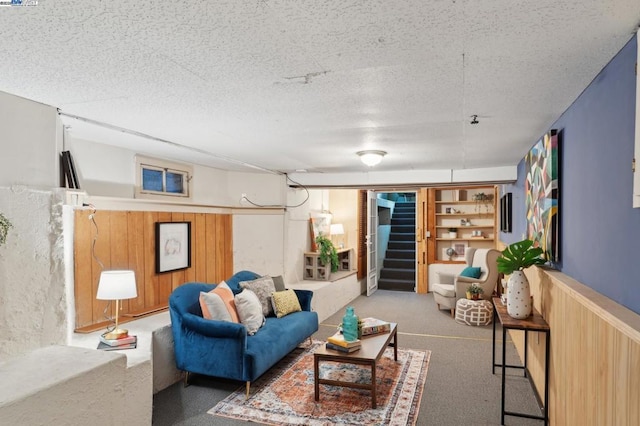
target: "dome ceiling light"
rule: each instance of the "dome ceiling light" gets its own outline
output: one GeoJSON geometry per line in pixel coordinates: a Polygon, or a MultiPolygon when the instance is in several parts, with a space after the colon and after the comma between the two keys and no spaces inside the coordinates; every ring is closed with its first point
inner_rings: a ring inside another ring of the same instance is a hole
{"type": "Polygon", "coordinates": [[[386,151],[378,150],[365,150],[357,152],[357,154],[365,165],[372,167],[380,163],[382,159],[387,153],[386,151]]]}

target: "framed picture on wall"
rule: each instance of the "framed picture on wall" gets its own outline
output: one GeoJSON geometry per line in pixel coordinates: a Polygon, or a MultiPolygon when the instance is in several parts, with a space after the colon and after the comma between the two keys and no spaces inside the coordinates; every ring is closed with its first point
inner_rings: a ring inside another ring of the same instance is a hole
{"type": "Polygon", "coordinates": [[[506,233],[512,233],[512,193],[509,192],[504,194],[501,198],[500,203],[500,231],[506,233]]]}
{"type": "Polygon", "coordinates": [[[559,171],[561,151],[561,143],[557,129],[553,129],[546,133],[543,137],[527,154],[525,158],[525,170],[526,174],[525,187],[525,192],[527,227],[527,238],[534,241],[535,246],[542,248],[546,254],[548,259],[554,262],[560,262],[559,219],[559,195],[561,184],[559,171]]]}
{"type": "Polygon", "coordinates": [[[156,273],[162,273],[189,268],[191,265],[191,222],[156,222],[155,237],[156,241],[156,273]]]}
{"type": "Polygon", "coordinates": [[[462,242],[456,242],[452,243],[452,248],[454,249],[456,258],[464,258],[465,252],[468,245],[466,241],[462,242]]]}

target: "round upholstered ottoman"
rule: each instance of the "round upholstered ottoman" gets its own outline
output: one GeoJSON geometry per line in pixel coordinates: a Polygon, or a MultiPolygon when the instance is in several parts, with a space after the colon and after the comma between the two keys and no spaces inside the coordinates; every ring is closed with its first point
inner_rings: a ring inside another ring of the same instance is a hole
{"type": "Polygon", "coordinates": [[[485,300],[479,300],[459,299],[456,304],[455,318],[456,322],[468,325],[481,326],[491,324],[493,317],[493,306],[491,301],[485,300]]]}

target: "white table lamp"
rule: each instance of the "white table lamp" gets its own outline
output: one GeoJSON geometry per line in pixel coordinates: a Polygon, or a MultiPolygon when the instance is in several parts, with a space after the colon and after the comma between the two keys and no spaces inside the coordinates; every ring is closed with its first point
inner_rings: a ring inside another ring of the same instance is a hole
{"type": "Polygon", "coordinates": [[[137,297],[137,291],[134,271],[128,270],[110,270],[101,272],[96,299],[103,300],[116,300],[115,328],[104,336],[108,339],[116,339],[124,337],[128,335],[128,330],[119,328],[118,313],[120,306],[120,300],[133,298],[137,297]]]}

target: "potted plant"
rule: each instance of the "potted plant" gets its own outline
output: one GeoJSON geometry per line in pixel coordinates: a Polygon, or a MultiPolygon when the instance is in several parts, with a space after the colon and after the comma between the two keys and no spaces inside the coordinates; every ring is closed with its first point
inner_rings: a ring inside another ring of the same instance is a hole
{"type": "Polygon", "coordinates": [[[315,239],[317,246],[319,254],[319,261],[324,265],[331,265],[331,272],[337,272],[339,265],[339,261],[337,253],[335,247],[330,239],[321,234],[315,239]]]}
{"type": "Polygon", "coordinates": [[[467,299],[475,300],[479,300],[484,292],[483,288],[479,285],[477,283],[473,283],[467,287],[466,293],[467,299]]]}
{"type": "Polygon", "coordinates": [[[476,212],[480,212],[481,208],[479,206],[484,205],[486,212],[489,212],[489,205],[492,203],[494,195],[492,194],[487,194],[483,192],[479,192],[475,194],[472,197],[476,204],[476,212]]]}
{"type": "Polygon", "coordinates": [[[10,228],[14,226],[12,224],[9,220],[3,213],[0,213],[0,246],[4,245],[6,243],[6,239],[10,228]]]}
{"type": "Polygon", "coordinates": [[[457,237],[457,228],[451,227],[453,228],[448,228],[449,233],[449,237],[452,239],[458,238],[457,237]]]}
{"type": "Polygon", "coordinates": [[[533,241],[526,239],[525,240],[514,243],[505,248],[497,260],[498,271],[510,276],[507,283],[507,311],[510,316],[519,319],[527,318],[531,313],[532,308],[529,283],[523,270],[534,265],[540,265],[546,263],[542,248],[533,246],[533,241]]]}

